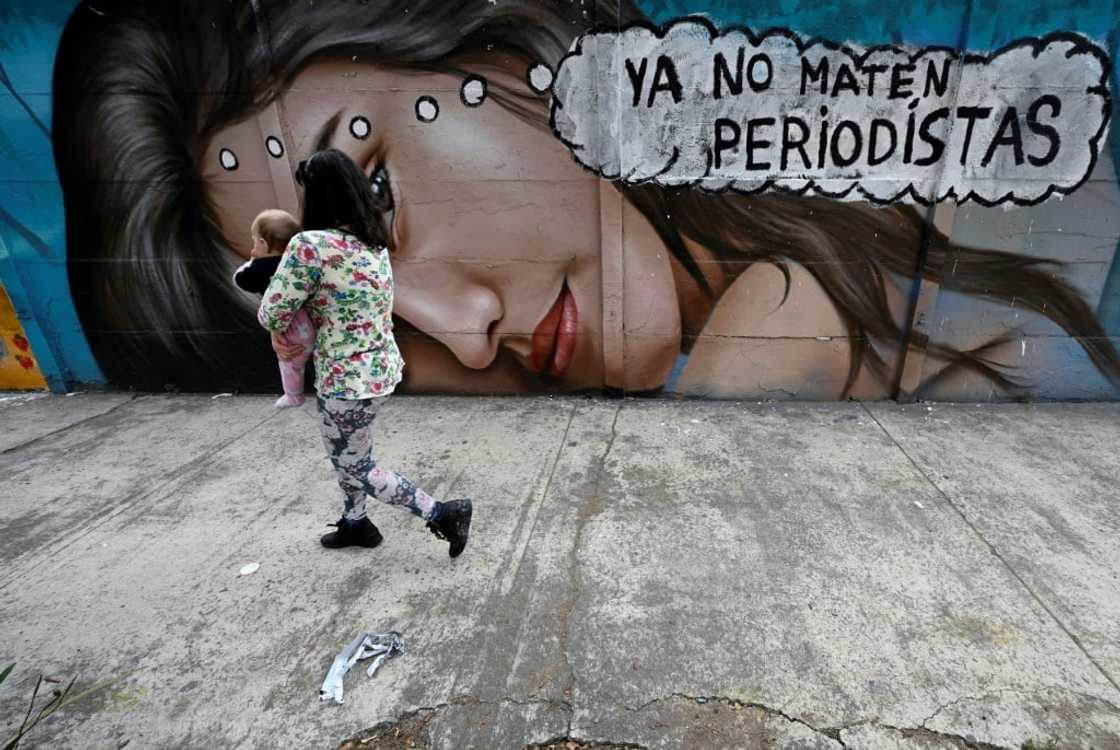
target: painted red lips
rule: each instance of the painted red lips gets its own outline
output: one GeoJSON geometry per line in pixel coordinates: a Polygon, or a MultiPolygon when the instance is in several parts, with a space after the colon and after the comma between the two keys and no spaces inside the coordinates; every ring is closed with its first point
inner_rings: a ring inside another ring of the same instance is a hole
{"type": "Polygon", "coordinates": [[[530,365],[535,371],[557,377],[561,377],[570,365],[577,342],[578,312],[574,297],[565,282],[556,301],[534,330],[532,337],[532,350],[530,358],[530,365]]]}

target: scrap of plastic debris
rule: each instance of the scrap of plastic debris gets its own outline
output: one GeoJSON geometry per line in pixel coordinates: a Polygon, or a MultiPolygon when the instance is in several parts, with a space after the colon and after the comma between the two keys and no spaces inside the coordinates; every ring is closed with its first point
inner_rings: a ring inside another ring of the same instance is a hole
{"type": "Polygon", "coordinates": [[[331,699],[339,704],[343,704],[343,678],[356,662],[374,657],[367,671],[367,676],[372,678],[386,660],[405,653],[405,643],[400,633],[392,631],[381,634],[362,633],[343,649],[335,658],[320,689],[320,701],[331,699]]]}
{"type": "Polygon", "coordinates": [[[247,564],[242,567],[239,572],[241,576],[245,576],[250,575],[254,573],[260,568],[260,564],[256,562],[252,562],[247,564]]]}
{"type": "Polygon", "coordinates": [[[231,393],[220,393],[211,397],[211,400],[215,400],[223,398],[231,397],[234,395],[231,393]]]}

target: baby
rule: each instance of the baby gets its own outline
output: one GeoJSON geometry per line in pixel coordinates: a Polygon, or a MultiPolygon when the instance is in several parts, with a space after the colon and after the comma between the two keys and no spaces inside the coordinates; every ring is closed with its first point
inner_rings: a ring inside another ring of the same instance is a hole
{"type": "MultiPolygon", "coordinates": [[[[284,251],[292,237],[301,231],[300,224],[287,212],[273,209],[264,211],[255,218],[251,226],[252,248],[250,252],[250,260],[237,269],[233,278],[235,284],[243,290],[261,295],[265,292],[282,259],[284,251]]],[[[304,402],[304,372],[306,363],[312,354],[316,336],[316,331],[306,311],[300,308],[296,313],[283,337],[289,343],[301,345],[304,351],[293,360],[278,360],[284,395],[274,403],[279,408],[300,407],[304,402]]]]}

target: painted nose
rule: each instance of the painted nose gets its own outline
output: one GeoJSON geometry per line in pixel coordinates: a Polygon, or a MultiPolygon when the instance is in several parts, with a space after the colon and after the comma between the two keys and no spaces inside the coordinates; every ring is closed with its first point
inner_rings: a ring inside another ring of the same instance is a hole
{"type": "Polygon", "coordinates": [[[492,363],[497,353],[499,338],[496,330],[503,315],[501,300],[492,289],[471,279],[464,278],[447,266],[459,265],[429,261],[398,266],[395,270],[394,312],[430,336],[447,346],[462,364],[473,369],[484,369],[492,363]]]}

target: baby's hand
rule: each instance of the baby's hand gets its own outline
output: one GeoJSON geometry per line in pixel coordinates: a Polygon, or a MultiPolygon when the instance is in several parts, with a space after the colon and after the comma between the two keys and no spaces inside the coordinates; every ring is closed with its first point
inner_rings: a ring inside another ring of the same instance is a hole
{"type": "Polygon", "coordinates": [[[282,334],[273,332],[271,335],[272,346],[278,357],[282,360],[288,361],[296,358],[302,354],[304,349],[301,345],[289,343],[286,337],[282,334]]]}

